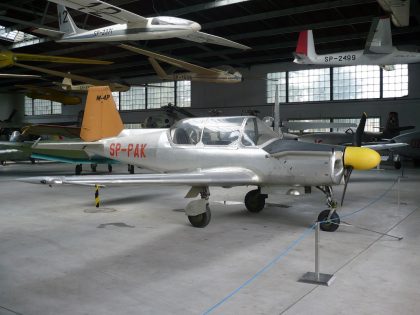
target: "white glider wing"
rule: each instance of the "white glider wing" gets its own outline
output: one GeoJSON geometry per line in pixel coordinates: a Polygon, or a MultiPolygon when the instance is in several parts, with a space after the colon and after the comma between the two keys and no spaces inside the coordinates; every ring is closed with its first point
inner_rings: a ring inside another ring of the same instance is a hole
{"type": "Polygon", "coordinates": [[[366,43],[364,52],[367,53],[385,54],[392,53],[394,49],[392,42],[392,36],[390,22],[389,18],[382,18],[374,20],[371,26],[368,37],[366,43]]]}
{"type": "Polygon", "coordinates": [[[19,181],[31,183],[35,183],[53,185],[59,184],[72,185],[93,186],[97,185],[102,186],[144,185],[163,185],[208,186],[221,186],[226,187],[248,185],[257,185],[261,183],[261,179],[255,173],[250,170],[242,168],[215,168],[213,169],[199,170],[182,173],[161,173],[143,174],[121,175],[95,175],[73,176],[45,176],[22,178],[19,181]]]}
{"type": "Polygon", "coordinates": [[[147,24],[148,19],[144,17],[123,9],[105,2],[97,0],[49,0],[49,1],[66,6],[67,7],[96,16],[117,24],[133,23],[140,24],[147,24]]]}
{"type": "Polygon", "coordinates": [[[136,53],[141,54],[160,61],[164,62],[183,69],[187,70],[191,72],[207,75],[215,75],[220,74],[221,71],[216,69],[210,69],[206,68],[193,64],[177,59],[167,56],[156,53],[136,47],[124,44],[118,46],[136,53]]]}
{"type": "Polygon", "coordinates": [[[193,32],[193,33],[183,36],[179,36],[179,38],[200,43],[207,43],[225,46],[235,48],[246,50],[251,48],[233,41],[217,36],[201,32],[193,32]]]}

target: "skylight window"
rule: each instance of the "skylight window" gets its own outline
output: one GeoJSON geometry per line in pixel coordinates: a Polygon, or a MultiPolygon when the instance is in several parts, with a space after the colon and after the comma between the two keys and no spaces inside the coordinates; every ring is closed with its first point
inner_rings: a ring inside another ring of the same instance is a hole
{"type": "Polygon", "coordinates": [[[15,43],[24,41],[39,38],[35,36],[21,31],[16,31],[18,30],[11,31],[7,28],[4,26],[0,26],[0,39],[9,41],[15,43]]]}

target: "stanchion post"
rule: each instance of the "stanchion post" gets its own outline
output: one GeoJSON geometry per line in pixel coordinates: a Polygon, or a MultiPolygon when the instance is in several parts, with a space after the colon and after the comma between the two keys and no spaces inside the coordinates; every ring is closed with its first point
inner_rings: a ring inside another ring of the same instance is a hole
{"type": "Polygon", "coordinates": [[[335,277],[333,274],[324,274],[319,272],[320,266],[319,244],[320,228],[320,222],[315,223],[315,272],[308,272],[303,275],[299,280],[299,282],[300,282],[323,285],[328,286],[334,281],[335,277]]]}
{"type": "Polygon", "coordinates": [[[397,198],[398,212],[400,209],[400,184],[401,178],[399,175],[397,183],[397,198]]]}

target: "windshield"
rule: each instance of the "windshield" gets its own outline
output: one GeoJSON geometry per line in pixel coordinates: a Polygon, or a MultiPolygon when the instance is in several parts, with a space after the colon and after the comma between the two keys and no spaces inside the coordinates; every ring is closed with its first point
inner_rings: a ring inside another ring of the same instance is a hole
{"type": "Polygon", "coordinates": [[[269,128],[259,119],[255,117],[244,117],[220,117],[198,118],[190,118],[179,121],[170,129],[170,136],[174,144],[185,144],[194,145],[198,143],[205,145],[220,145],[225,146],[241,144],[245,146],[253,146],[262,144],[274,138],[278,138],[278,135],[269,128]]]}

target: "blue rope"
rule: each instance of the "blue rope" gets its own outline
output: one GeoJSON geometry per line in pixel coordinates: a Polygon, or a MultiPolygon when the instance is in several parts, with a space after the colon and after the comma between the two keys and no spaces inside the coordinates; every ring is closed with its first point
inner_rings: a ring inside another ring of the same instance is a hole
{"type": "Polygon", "coordinates": [[[257,278],[262,274],[267,271],[276,263],[284,257],[295,247],[309,235],[316,225],[317,224],[313,224],[302,233],[300,237],[295,240],[283,251],[267,264],[255,274],[236,289],[231,292],[227,296],[204,312],[203,315],[209,314],[218,307],[224,303],[245,287],[253,282],[257,278]]]}
{"type": "MultiPolygon", "coordinates": [[[[207,315],[213,312],[217,308],[233,297],[235,295],[241,290],[250,284],[260,276],[267,271],[283,258],[295,247],[306,238],[315,227],[318,222],[318,224],[335,221],[334,220],[326,220],[317,222],[313,224],[309,227],[295,240],[283,251],[257,272],[250,278],[237,288],[231,292],[221,300],[217,303],[212,306],[203,313],[203,315],[207,315]]],[[[397,178],[388,189],[377,198],[367,204],[363,207],[357,210],[342,217],[342,218],[346,218],[351,216],[364,210],[370,206],[383,198],[386,194],[390,192],[395,185],[398,180],[397,178]]]]}

